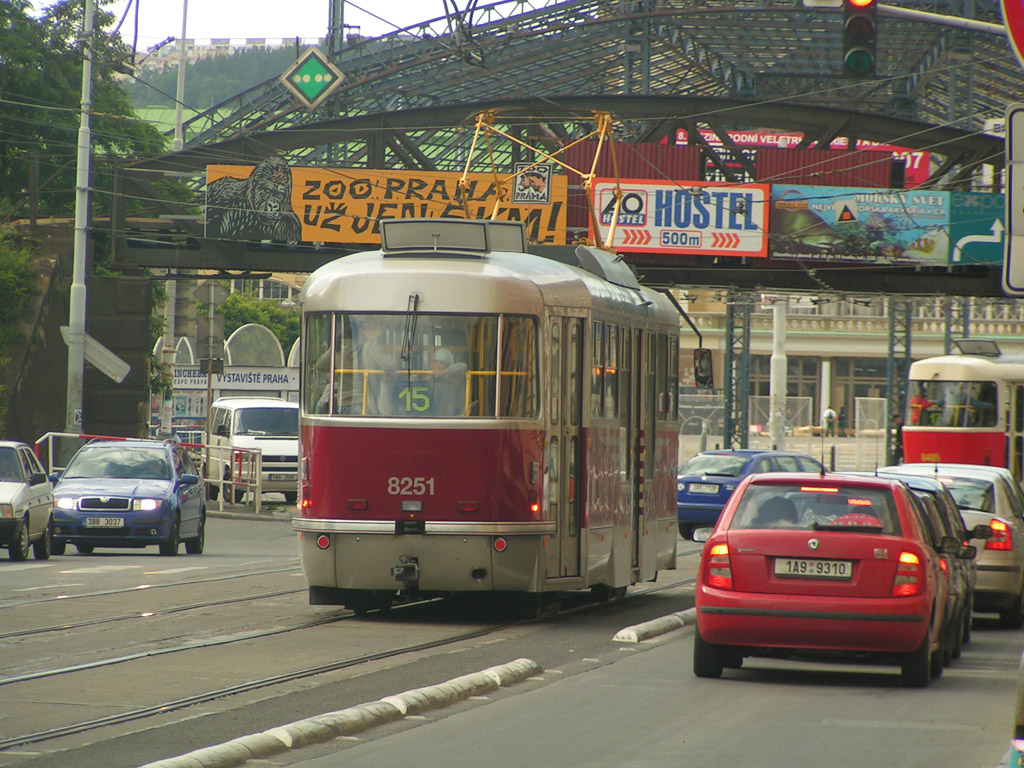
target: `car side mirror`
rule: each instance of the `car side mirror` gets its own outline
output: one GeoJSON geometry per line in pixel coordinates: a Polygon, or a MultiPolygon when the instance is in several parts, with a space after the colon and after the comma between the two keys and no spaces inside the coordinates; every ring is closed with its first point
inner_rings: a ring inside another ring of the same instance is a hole
{"type": "Polygon", "coordinates": [[[694,529],[692,533],[692,540],[699,543],[706,543],[714,529],[709,526],[702,526],[694,529]]]}
{"type": "Polygon", "coordinates": [[[180,476],[178,481],[180,485],[197,485],[199,482],[199,477],[194,474],[187,473],[180,476]]]}
{"type": "Polygon", "coordinates": [[[697,388],[714,389],[714,381],[712,361],[712,350],[708,348],[698,348],[693,350],[694,383],[697,388]]]}
{"type": "Polygon", "coordinates": [[[986,540],[992,537],[992,532],[990,526],[983,524],[977,525],[969,531],[969,539],[975,539],[986,540]]]}
{"type": "Polygon", "coordinates": [[[967,560],[972,560],[976,558],[977,554],[977,547],[970,545],[963,545],[960,549],[959,555],[960,559],[967,560]]]}
{"type": "Polygon", "coordinates": [[[940,551],[945,554],[959,556],[961,544],[955,537],[949,536],[943,536],[940,543],[940,551]]]}
{"type": "Polygon", "coordinates": [[[32,485],[36,485],[44,483],[47,481],[47,477],[44,473],[40,472],[34,472],[30,475],[29,484],[32,485]]]}
{"type": "Polygon", "coordinates": [[[48,477],[51,483],[57,483],[63,473],[56,471],[50,473],[48,477]]]}

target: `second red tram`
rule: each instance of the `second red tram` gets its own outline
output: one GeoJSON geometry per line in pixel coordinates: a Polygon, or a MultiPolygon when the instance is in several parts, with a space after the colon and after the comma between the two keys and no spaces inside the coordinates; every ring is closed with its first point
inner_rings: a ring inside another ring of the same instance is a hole
{"type": "Polygon", "coordinates": [[[912,363],[909,370],[908,404],[902,432],[905,462],[919,462],[984,464],[1009,468],[1020,482],[1024,465],[1024,358],[999,355],[995,349],[992,355],[954,354],[925,359],[912,363]]]}
{"type": "Polygon", "coordinates": [[[382,221],[382,249],[343,257],[315,271],[304,286],[300,446],[300,514],[294,521],[311,604],[344,605],[358,612],[387,607],[397,599],[471,592],[510,593],[538,601],[545,593],[588,588],[608,597],[676,565],[675,496],[679,313],[667,296],[641,287],[626,267],[601,250],[565,248],[566,262],[528,253],[523,226],[515,223],[450,219],[382,221]]]}

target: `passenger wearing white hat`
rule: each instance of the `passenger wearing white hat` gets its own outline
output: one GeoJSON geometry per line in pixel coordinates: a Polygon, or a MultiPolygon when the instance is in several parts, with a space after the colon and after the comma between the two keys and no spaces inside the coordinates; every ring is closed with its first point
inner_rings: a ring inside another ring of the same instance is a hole
{"type": "Polygon", "coordinates": [[[431,405],[428,413],[433,416],[465,416],[465,376],[468,366],[464,363],[455,363],[453,352],[446,348],[440,347],[435,350],[433,357],[433,369],[430,377],[434,383],[430,395],[431,405]]]}

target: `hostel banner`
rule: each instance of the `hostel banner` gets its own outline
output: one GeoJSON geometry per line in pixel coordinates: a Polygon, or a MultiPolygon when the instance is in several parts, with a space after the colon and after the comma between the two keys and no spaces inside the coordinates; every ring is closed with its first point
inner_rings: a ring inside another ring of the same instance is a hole
{"type": "MultiPolygon", "coordinates": [[[[632,179],[620,180],[622,197],[614,240],[609,246],[626,252],[676,254],[695,254],[742,257],[766,257],[768,243],[767,214],[770,195],[770,184],[729,184],[632,179]]],[[[615,206],[615,183],[613,179],[596,179],[593,189],[602,240],[606,240],[615,206]]]]}
{"type": "MultiPolygon", "coordinates": [[[[389,218],[467,217],[457,191],[461,173],[343,168],[289,167],[277,157],[262,161],[258,166],[207,166],[207,237],[284,242],[328,242],[380,244],[379,220],[389,218]]],[[[525,222],[529,241],[536,243],[564,245],[566,241],[566,207],[567,179],[545,167],[504,183],[504,204],[498,218],[525,222]]],[[[493,173],[476,173],[469,176],[469,218],[489,218],[497,197],[493,173]]]]}

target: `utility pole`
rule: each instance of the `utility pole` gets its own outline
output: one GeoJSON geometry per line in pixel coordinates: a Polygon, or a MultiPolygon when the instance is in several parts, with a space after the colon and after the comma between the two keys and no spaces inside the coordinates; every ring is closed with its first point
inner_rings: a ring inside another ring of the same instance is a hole
{"type": "MultiPolygon", "coordinates": [[[[176,358],[176,332],[177,280],[173,278],[172,272],[168,269],[168,279],[166,284],[167,302],[165,309],[165,324],[161,362],[168,374],[170,383],[163,395],[159,433],[161,437],[168,438],[173,435],[173,386],[176,358]]],[[[175,123],[175,131],[171,150],[177,152],[183,149],[183,109],[185,70],[187,47],[186,37],[188,0],[183,0],[182,27],[179,42],[179,56],[177,76],[175,123]]]]}
{"type": "Polygon", "coordinates": [[[73,265],[73,273],[69,306],[66,417],[65,430],[76,434],[83,432],[83,386],[85,354],[87,291],[85,280],[87,249],[87,225],[88,221],[91,138],[90,123],[94,19],[94,0],[85,0],[83,34],[83,66],[80,128],[78,138],[73,265]]]}

